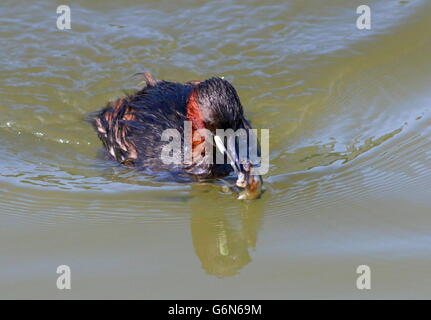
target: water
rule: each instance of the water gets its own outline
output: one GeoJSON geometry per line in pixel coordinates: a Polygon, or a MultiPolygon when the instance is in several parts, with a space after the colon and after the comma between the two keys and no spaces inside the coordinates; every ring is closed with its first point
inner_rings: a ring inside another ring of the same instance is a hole
{"type": "Polygon", "coordinates": [[[3,1],[0,13],[0,267],[0,298],[429,298],[431,293],[431,196],[430,192],[431,162],[431,63],[431,1],[369,1],[372,12],[372,30],[356,30],[356,9],[363,1],[280,1],[216,1],[205,4],[186,1],[73,1],[71,31],[56,30],[56,1],[3,1]],[[223,193],[218,185],[162,182],[96,158],[101,144],[84,119],[85,115],[138,86],[138,80],[130,75],[147,69],[160,79],[184,81],[223,76],[235,85],[254,128],[270,128],[270,171],[264,178],[267,190],[259,201],[240,202],[231,194],[223,193]],[[360,292],[356,287],[356,266],[368,264],[372,271],[372,290],[360,292]],[[56,268],[63,263],[72,269],[72,291],[58,291],[56,268]]]}

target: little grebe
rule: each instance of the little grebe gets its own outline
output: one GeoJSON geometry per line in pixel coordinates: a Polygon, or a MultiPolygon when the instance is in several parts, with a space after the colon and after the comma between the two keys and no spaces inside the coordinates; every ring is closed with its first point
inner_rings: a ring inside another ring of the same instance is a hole
{"type": "MultiPolygon", "coordinates": [[[[147,86],[135,93],[110,103],[104,108],[90,115],[90,120],[104,146],[111,156],[123,165],[144,168],[154,171],[174,171],[186,173],[198,178],[212,178],[229,174],[233,169],[238,176],[237,185],[246,190],[239,199],[253,199],[259,197],[261,190],[262,180],[260,176],[250,174],[251,163],[245,163],[240,161],[237,148],[224,148],[219,139],[215,144],[221,154],[225,154],[230,162],[221,164],[206,161],[178,162],[166,164],[161,158],[162,149],[168,143],[161,138],[163,133],[167,129],[176,129],[181,135],[181,142],[184,143],[185,122],[190,121],[192,133],[200,129],[206,129],[215,135],[217,129],[231,129],[235,131],[239,129],[251,129],[249,122],[245,119],[242,106],[237,93],[233,86],[226,80],[216,77],[203,81],[194,81],[182,83],[155,80],[149,73],[143,72],[147,86]]],[[[193,137],[191,148],[192,155],[204,139],[193,137]]],[[[183,160],[184,151],[179,156],[183,160]]]]}

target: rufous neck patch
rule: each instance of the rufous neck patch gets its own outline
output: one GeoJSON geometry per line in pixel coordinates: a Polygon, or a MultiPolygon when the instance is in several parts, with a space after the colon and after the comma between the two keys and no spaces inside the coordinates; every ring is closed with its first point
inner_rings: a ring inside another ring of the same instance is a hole
{"type": "Polygon", "coordinates": [[[201,112],[197,97],[197,89],[193,89],[189,97],[186,109],[187,111],[187,118],[192,124],[192,137],[193,135],[192,144],[192,149],[194,150],[196,146],[197,146],[206,140],[203,136],[194,134],[196,130],[203,129],[205,128],[204,118],[201,112]]]}
{"type": "Polygon", "coordinates": [[[194,88],[189,97],[189,98],[186,109],[187,111],[187,119],[192,122],[192,126],[193,130],[197,130],[200,129],[205,128],[204,119],[202,114],[200,108],[197,97],[197,90],[195,89],[194,88]]]}

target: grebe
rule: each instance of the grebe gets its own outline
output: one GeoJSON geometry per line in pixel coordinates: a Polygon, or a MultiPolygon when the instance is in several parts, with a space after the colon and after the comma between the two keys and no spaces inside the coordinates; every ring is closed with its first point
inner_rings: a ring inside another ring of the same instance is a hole
{"type": "MultiPolygon", "coordinates": [[[[162,148],[168,143],[160,138],[166,129],[176,129],[183,136],[185,121],[190,121],[192,132],[201,129],[206,129],[215,134],[216,129],[231,129],[235,131],[239,129],[251,129],[250,125],[244,116],[243,108],[235,88],[227,81],[221,78],[214,77],[204,81],[193,81],[182,83],[155,80],[148,72],[140,73],[145,78],[146,86],[135,93],[111,102],[104,108],[90,115],[89,119],[110,156],[123,165],[148,169],[152,171],[166,171],[187,173],[199,180],[224,176],[234,170],[238,176],[237,186],[245,189],[238,199],[256,199],[261,193],[262,180],[260,176],[250,174],[251,163],[241,163],[236,148],[223,148],[220,144],[220,140],[216,145],[221,153],[225,153],[230,162],[226,164],[209,163],[201,161],[194,161],[187,163],[166,164],[161,159],[162,148]]],[[[204,140],[193,138],[191,146],[192,154],[204,140]]]]}

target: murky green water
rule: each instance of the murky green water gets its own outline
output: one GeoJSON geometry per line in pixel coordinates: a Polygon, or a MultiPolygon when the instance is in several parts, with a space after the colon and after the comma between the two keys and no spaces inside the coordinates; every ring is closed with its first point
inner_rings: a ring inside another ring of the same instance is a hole
{"type": "Polygon", "coordinates": [[[431,2],[427,0],[393,1],[296,0],[256,1],[215,1],[205,4],[189,1],[73,1],[71,31],[56,30],[56,9],[63,1],[2,1],[0,9],[0,298],[360,298],[431,297],[431,35],[431,2]],[[223,76],[235,85],[254,127],[270,129],[270,171],[264,178],[267,190],[259,201],[242,202],[220,191],[219,186],[160,182],[100,160],[95,156],[101,145],[91,128],[83,120],[85,115],[137,86],[137,79],[130,76],[145,69],[160,78],[181,81],[223,76]],[[72,272],[72,289],[68,292],[56,290],[57,265],[68,264],[72,272]],[[356,287],[357,265],[368,264],[372,271],[372,290],[360,292],[356,287]],[[372,12],[372,30],[356,29],[356,7],[368,3],[372,12]]]}

